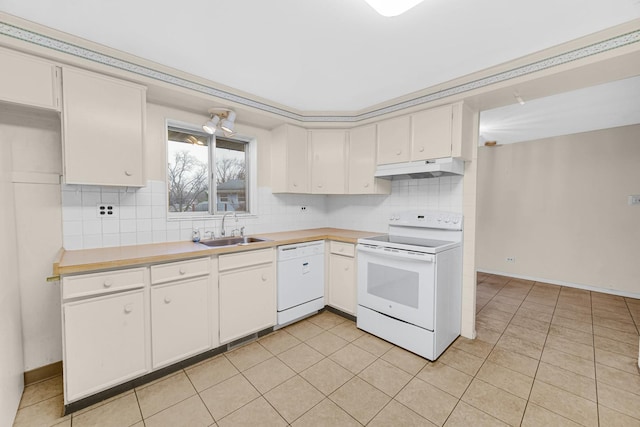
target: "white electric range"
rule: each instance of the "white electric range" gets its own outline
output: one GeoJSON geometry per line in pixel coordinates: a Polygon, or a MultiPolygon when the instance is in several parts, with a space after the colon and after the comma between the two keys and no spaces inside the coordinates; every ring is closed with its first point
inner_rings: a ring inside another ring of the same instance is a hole
{"type": "Polygon", "coordinates": [[[420,211],[411,211],[392,215],[389,225],[389,234],[359,239],[358,244],[358,294],[357,327],[431,360],[435,360],[460,334],[462,273],[462,214],[446,212],[420,211]]]}

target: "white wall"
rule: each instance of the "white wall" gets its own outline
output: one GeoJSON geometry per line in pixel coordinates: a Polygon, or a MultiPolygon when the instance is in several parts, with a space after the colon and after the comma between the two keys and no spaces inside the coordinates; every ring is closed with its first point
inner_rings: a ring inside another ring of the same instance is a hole
{"type": "Polygon", "coordinates": [[[14,195],[11,204],[15,209],[15,220],[12,228],[18,237],[10,249],[15,261],[11,264],[17,272],[20,294],[24,359],[21,367],[24,372],[61,360],[61,332],[59,283],[46,283],[46,278],[51,275],[53,261],[62,244],[60,187],[57,183],[61,172],[60,122],[57,114],[39,112],[34,110],[4,106],[0,115],[0,140],[2,144],[11,146],[10,156],[3,159],[3,172],[7,167],[12,176],[12,188],[14,195]]]}
{"type": "Polygon", "coordinates": [[[637,266],[640,249],[640,206],[628,206],[627,195],[640,194],[640,125],[635,125],[494,147],[482,147],[479,151],[478,174],[477,269],[579,286],[589,286],[640,297],[637,266]],[[505,262],[508,256],[516,257],[514,263],[505,262]]]}
{"type": "MultiPolygon", "coordinates": [[[[18,275],[18,261],[15,248],[17,244],[15,229],[14,198],[11,176],[12,167],[11,162],[12,156],[11,143],[6,134],[6,127],[4,123],[0,123],[0,236],[0,274],[2,274],[2,284],[0,288],[0,335],[2,339],[0,350],[0,425],[5,426],[12,425],[16,413],[23,389],[23,374],[24,370],[20,290],[18,275]]],[[[0,106],[0,122],[5,121],[6,107],[0,106]]]]}

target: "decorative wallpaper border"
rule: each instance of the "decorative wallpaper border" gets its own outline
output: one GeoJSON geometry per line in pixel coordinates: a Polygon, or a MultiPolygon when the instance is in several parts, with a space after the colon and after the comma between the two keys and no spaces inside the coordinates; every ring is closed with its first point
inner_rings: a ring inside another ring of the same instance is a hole
{"type": "Polygon", "coordinates": [[[640,30],[635,31],[519,67],[402,102],[358,115],[323,116],[303,115],[235,94],[198,83],[98,52],[0,21],[0,35],[2,35],[98,63],[212,96],[232,102],[306,123],[317,122],[340,122],[351,123],[373,118],[383,115],[477,89],[569,63],[584,58],[632,44],[640,42],[640,30]]]}

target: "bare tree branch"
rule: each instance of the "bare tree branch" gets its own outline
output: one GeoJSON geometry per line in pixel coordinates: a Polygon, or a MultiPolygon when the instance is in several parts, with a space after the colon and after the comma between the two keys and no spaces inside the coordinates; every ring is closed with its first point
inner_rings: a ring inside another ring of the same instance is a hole
{"type": "Polygon", "coordinates": [[[197,203],[202,201],[207,200],[208,186],[208,170],[207,165],[200,161],[187,151],[180,151],[175,153],[173,161],[168,163],[169,197],[169,206],[172,211],[179,212],[192,211],[197,203]]]}
{"type": "Polygon", "coordinates": [[[216,182],[219,184],[233,180],[240,179],[240,180],[245,179],[245,163],[243,160],[235,158],[223,157],[216,160],[216,182]]]}

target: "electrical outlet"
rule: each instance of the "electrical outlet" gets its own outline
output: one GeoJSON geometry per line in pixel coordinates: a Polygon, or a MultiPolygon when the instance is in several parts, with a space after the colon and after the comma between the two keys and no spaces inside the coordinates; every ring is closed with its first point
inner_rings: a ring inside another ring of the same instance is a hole
{"type": "Polygon", "coordinates": [[[515,263],[515,257],[513,256],[508,256],[510,257],[506,257],[506,262],[513,263],[515,263]]]}
{"type": "Polygon", "coordinates": [[[308,206],[301,206],[300,208],[300,212],[302,213],[306,213],[310,210],[306,207],[308,206]]]}
{"type": "Polygon", "coordinates": [[[100,218],[118,218],[118,206],[114,204],[101,203],[97,205],[97,216],[100,218]]]}
{"type": "Polygon", "coordinates": [[[631,205],[640,205],[640,195],[629,195],[628,198],[628,204],[631,205]]]}

